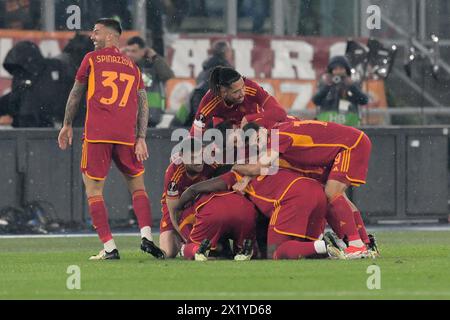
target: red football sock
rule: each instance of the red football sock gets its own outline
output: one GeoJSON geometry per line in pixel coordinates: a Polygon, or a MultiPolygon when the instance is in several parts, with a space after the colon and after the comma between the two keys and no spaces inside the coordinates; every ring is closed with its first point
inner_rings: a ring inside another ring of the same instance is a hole
{"type": "Polygon", "coordinates": [[[332,214],[330,211],[330,205],[328,205],[326,220],[329,225],[336,234],[339,239],[343,239],[345,235],[341,226],[340,225],[339,220],[338,220],[336,215],[332,214]]]}
{"type": "Polygon", "coordinates": [[[133,193],[132,198],[133,207],[138,223],[140,229],[147,226],[152,226],[152,217],[150,203],[147,193],[143,190],[138,190],[133,193]]]}
{"type": "Polygon", "coordinates": [[[192,260],[195,258],[195,254],[199,248],[199,245],[194,243],[189,243],[185,245],[183,251],[183,255],[186,260],[192,260]]]}
{"type": "Polygon", "coordinates": [[[370,242],[365,226],[365,225],[360,212],[358,211],[354,211],[354,218],[360,237],[365,244],[369,244],[370,242]]]}
{"type": "Polygon", "coordinates": [[[330,202],[328,206],[327,220],[340,239],[347,235],[348,241],[358,240],[360,237],[357,229],[353,212],[352,208],[346,199],[343,195],[339,195],[330,202]]]}
{"type": "Polygon", "coordinates": [[[273,260],[284,259],[298,259],[308,257],[317,254],[314,246],[314,242],[303,242],[292,240],[283,243],[277,248],[273,255],[273,260]]]}
{"type": "Polygon", "coordinates": [[[92,219],[92,223],[97,232],[100,239],[103,243],[105,243],[113,238],[110,228],[108,220],[108,213],[102,196],[94,196],[88,198],[88,202],[89,212],[92,219]]]}

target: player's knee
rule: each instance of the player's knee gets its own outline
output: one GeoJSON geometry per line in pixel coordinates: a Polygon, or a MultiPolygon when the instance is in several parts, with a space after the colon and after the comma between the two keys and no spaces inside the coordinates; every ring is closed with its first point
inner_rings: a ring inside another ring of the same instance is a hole
{"type": "Polygon", "coordinates": [[[168,259],[172,259],[176,257],[179,251],[180,250],[174,250],[174,248],[167,247],[161,246],[160,248],[165,254],[165,258],[168,259]]]}
{"type": "Polygon", "coordinates": [[[146,191],[144,180],[139,177],[135,177],[137,178],[132,178],[127,181],[128,183],[128,187],[130,192],[133,193],[137,191],[146,191]]]}
{"type": "Polygon", "coordinates": [[[344,193],[347,187],[345,184],[339,182],[329,181],[328,181],[325,187],[325,194],[328,200],[330,201],[334,199],[337,196],[344,193]]]}
{"type": "Polygon", "coordinates": [[[330,201],[337,195],[337,194],[335,190],[331,189],[329,189],[325,188],[325,194],[329,202],[330,201]]]}
{"type": "Polygon", "coordinates": [[[160,248],[165,254],[166,258],[175,258],[179,252],[181,247],[181,244],[176,236],[171,231],[167,231],[160,234],[160,248]]]}
{"type": "Polygon", "coordinates": [[[102,188],[95,186],[89,186],[91,187],[86,187],[86,194],[88,198],[90,197],[99,196],[103,196],[103,188],[102,188]]]}

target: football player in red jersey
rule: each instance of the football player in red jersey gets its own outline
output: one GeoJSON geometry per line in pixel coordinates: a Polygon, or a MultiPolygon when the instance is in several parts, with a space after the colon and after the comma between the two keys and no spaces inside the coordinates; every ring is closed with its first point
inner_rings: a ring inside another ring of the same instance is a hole
{"type": "MultiPolygon", "coordinates": [[[[191,210],[194,214],[194,221],[190,233],[186,236],[185,228],[182,223],[179,225],[180,233],[184,238],[185,245],[182,248],[182,253],[185,259],[189,260],[204,261],[208,260],[209,252],[211,250],[215,252],[216,256],[229,256],[223,253],[223,243],[232,240],[234,249],[234,260],[241,261],[250,260],[258,251],[255,240],[255,224],[257,213],[254,204],[241,195],[233,191],[209,193],[198,198],[192,206],[184,210],[181,216],[186,216],[186,210],[191,210]]],[[[179,207],[175,207],[176,212],[179,207]]]]}
{"type": "Polygon", "coordinates": [[[64,150],[71,144],[73,135],[72,122],[77,111],[81,100],[86,90],[87,112],[84,130],[81,166],[92,223],[105,247],[98,255],[92,256],[89,260],[99,260],[120,259],[119,252],[113,239],[108,220],[108,215],[103,196],[104,183],[112,160],[123,174],[132,197],[133,207],[136,214],[141,234],[141,249],[158,258],[164,258],[164,254],[153,242],[151,228],[152,222],[150,204],[144,182],[144,168],[143,161],[149,157],[145,140],[147,130],[148,114],[147,98],[139,68],[127,57],[119,52],[118,46],[122,29],[120,23],[113,19],[102,18],[96,22],[91,37],[95,47],[95,51],[88,53],[84,58],[77,73],[75,82],[67,102],[63,126],[58,137],[59,147],[64,150]]]}
{"type": "Polygon", "coordinates": [[[234,68],[218,66],[212,71],[209,82],[210,88],[201,101],[190,133],[194,135],[194,129],[198,129],[201,133],[208,126],[215,126],[216,120],[227,120],[236,126],[242,126],[249,122],[264,118],[267,122],[273,123],[285,121],[287,115],[285,110],[278,102],[275,98],[268,93],[255,82],[249,79],[242,77],[234,68]]]}
{"type": "MultiPolygon", "coordinates": [[[[325,190],[329,203],[327,219],[333,230],[337,233],[339,238],[347,238],[349,245],[345,250],[346,256],[350,258],[359,258],[369,256],[376,256],[377,252],[368,251],[367,246],[371,247],[371,241],[367,233],[359,211],[353,203],[347,198],[345,191],[350,185],[357,186],[365,183],[371,149],[370,139],[360,130],[335,123],[310,120],[304,121],[294,121],[278,124],[273,128],[278,130],[274,133],[278,139],[278,147],[272,149],[266,165],[278,159],[280,166],[296,170],[313,167],[326,168],[325,174],[325,190]]],[[[235,166],[234,169],[245,175],[256,175],[261,169],[261,164],[235,166]]],[[[266,130],[251,122],[243,129],[248,130],[252,129],[267,135],[266,130]]]]}
{"type": "MultiPolygon", "coordinates": [[[[269,227],[267,231],[267,257],[275,259],[296,259],[316,256],[323,257],[330,256],[334,258],[345,259],[343,254],[335,245],[328,245],[320,238],[325,225],[325,217],[327,205],[327,200],[322,187],[316,180],[302,176],[294,171],[284,169],[280,169],[277,174],[255,177],[245,183],[243,191],[248,199],[258,208],[261,213],[270,219],[269,227]]],[[[233,170],[218,177],[192,185],[181,196],[176,212],[180,212],[184,205],[197,197],[200,193],[218,192],[232,189],[248,177],[244,178],[233,170]]],[[[240,212],[242,205],[235,207],[237,200],[228,204],[228,212],[240,212]]],[[[253,211],[249,209],[239,215],[251,215],[253,211]]]]}
{"type": "MultiPolygon", "coordinates": [[[[195,149],[194,138],[187,138],[183,143],[183,148],[176,159],[170,163],[165,173],[164,184],[164,190],[161,201],[162,207],[162,216],[160,224],[160,247],[165,253],[166,258],[173,258],[177,255],[181,248],[181,242],[174,229],[170,217],[170,213],[178,204],[178,200],[182,193],[191,185],[201,181],[209,179],[214,173],[215,167],[203,163],[203,161],[196,163],[195,158],[202,155],[202,148],[195,149]],[[190,148],[191,154],[190,159],[183,156],[183,152],[186,148],[190,148]]],[[[182,215],[180,222],[181,229],[186,228],[191,228],[194,220],[192,215],[186,213],[186,217],[182,215]]],[[[183,232],[185,237],[186,232],[183,232]]]]}

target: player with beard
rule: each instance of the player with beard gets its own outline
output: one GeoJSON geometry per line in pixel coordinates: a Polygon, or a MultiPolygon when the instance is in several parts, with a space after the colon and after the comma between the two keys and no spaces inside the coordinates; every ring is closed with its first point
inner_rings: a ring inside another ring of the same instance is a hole
{"type": "MultiPolygon", "coordinates": [[[[165,172],[164,185],[164,190],[161,201],[162,207],[162,218],[160,224],[160,247],[165,252],[166,258],[174,258],[180,250],[182,244],[174,229],[170,218],[170,214],[178,204],[180,195],[191,185],[201,181],[209,179],[213,174],[216,167],[204,164],[202,157],[202,151],[201,142],[193,138],[188,138],[182,142],[181,150],[177,157],[173,157],[174,159],[170,164],[165,172]]],[[[181,215],[179,224],[184,237],[188,237],[194,221],[194,214],[188,210],[185,210],[183,215],[181,215]]]]}
{"type": "Polygon", "coordinates": [[[258,119],[265,119],[272,123],[285,121],[287,115],[285,110],[278,102],[278,101],[255,82],[240,75],[234,68],[218,66],[212,71],[209,82],[210,89],[205,95],[201,101],[190,133],[194,135],[194,128],[202,132],[213,122],[213,126],[219,121],[228,120],[235,126],[239,127],[258,119]]]}
{"type": "Polygon", "coordinates": [[[92,222],[104,247],[97,255],[92,256],[89,260],[102,260],[121,259],[109,226],[108,215],[103,196],[104,185],[112,159],[123,174],[131,194],[134,211],[137,217],[141,235],[141,250],[159,258],[164,258],[163,252],[153,243],[151,230],[152,222],[150,205],[144,182],[144,162],[148,157],[146,138],[148,118],[147,98],[139,68],[127,57],[119,52],[118,46],[122,29],[118,21],[104,18],[97,21],[91,36],[96,50],[86,54],[78,70],[73,88],[68,98],[63,126],[58,137],[59,147],[64,150],[72,143],[73,133],[72,124],[86,90],[87,112],[83,138],[83,147],[81,163],[81,170],[88,200],[88,207],[92,222]]]}

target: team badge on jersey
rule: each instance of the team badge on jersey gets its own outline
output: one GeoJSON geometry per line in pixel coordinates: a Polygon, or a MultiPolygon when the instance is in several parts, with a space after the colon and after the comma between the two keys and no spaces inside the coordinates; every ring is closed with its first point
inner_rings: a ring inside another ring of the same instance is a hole
{"type": "Polygon", "coordinates": [[[202,128],[206,127],[205,126],[205,116],[202,114],[201,114],[196,118],[198,119],[195,119],[193,124],[197,127],[202,128]]]}
{"type": "Polygon", "coordinates": [[[179,194],[178,190],[178,186],[176,182],[175,181],[171,181],[168,186],[167,193],[168,196],[178,196],[179,194]]]}

